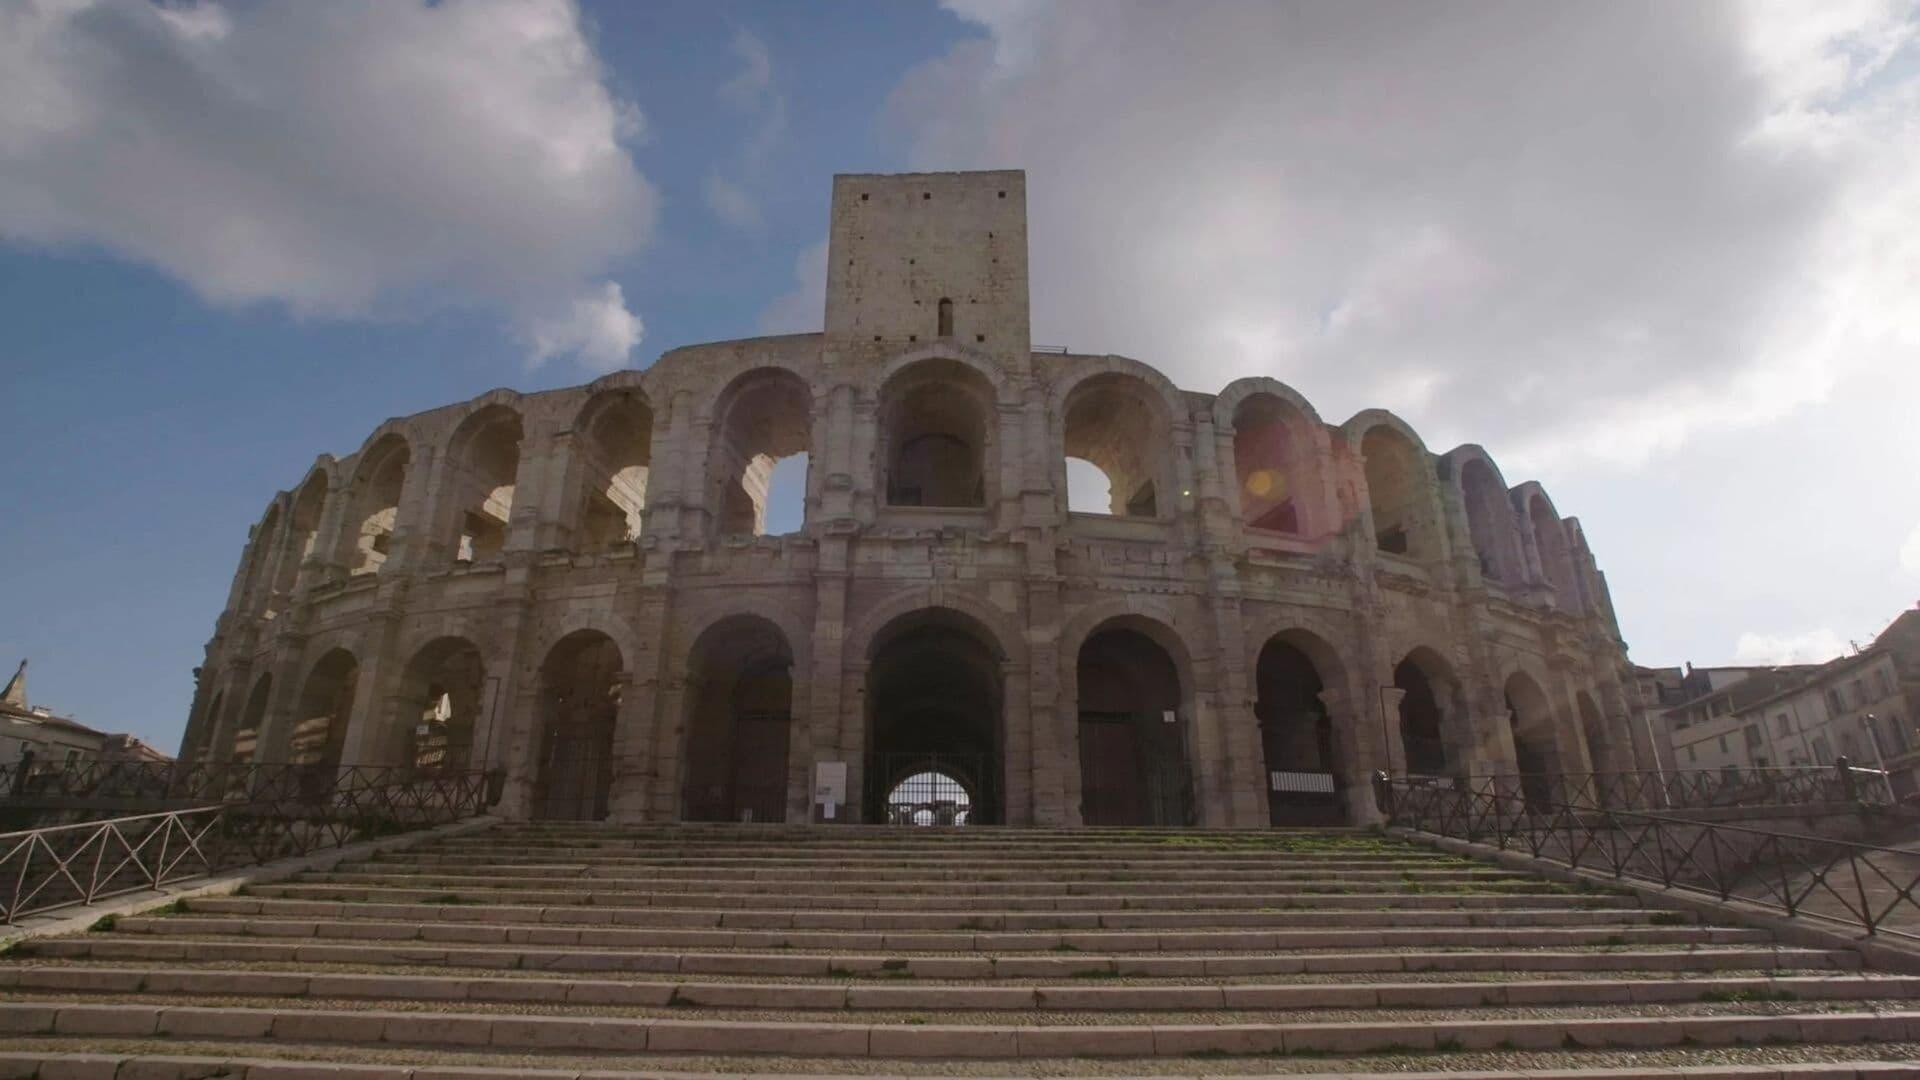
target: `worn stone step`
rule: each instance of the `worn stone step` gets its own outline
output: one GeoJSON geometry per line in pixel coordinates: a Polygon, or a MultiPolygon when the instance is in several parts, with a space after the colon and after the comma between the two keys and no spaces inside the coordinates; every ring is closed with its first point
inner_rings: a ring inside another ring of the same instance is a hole
{"type": "Polygon", "coordinates": [[[1366,982],[1343,985],[1250,983],[1099,986],[1082,983],[1010,986],[642,981],[269,971],[230,971],[204,968],[16,966],[0,968],[0,988],[16,992],[55,992],[136,996],[351,998],[386,1001],[527,1003],[788,1010],[1076,1011],[1389,1009],[1457,1009],[1474,1007],[1692,1003],[1707,1001],[1888,1001],[1920,998],[1920,977],[1810,976],[1740,977],[1718,976],[1688,979],[1522,980],[1499,982],[1366,982]]]}
{"type": "MultiPolygon", "coordinates": [[[[414,872],[437,872],[449,869],[467,872],[504,872],[603,871],[609,868],[660,869],[656,863],[634,858],[539,855],[515,855],[501,852],[447,853],[438,851],[388,853],[342,863],[347,868],[376,870],[400,868],[414,872]]],[[[1352,869],[1341,872],[1358,880],[1392,881],[1537,880],[1525,874],[1493,868],[1454,864],[1352,869]]],[[[1221,865],[1220,872],[1241,877],[1257,871],[1275,880],[1326,881],[1326,871],[1321,868],[1290,868],[1257,863],[1221,865]]],[[[1190,874],[1136,867],[1137,874],[1157,873],[1164,880],[1194,880],[1190,874]]],[[[1044,878],[1061,869],[1057,864],[1033,868],[1044,878]]],[[[1001,874],[1014,884],[1029,879],[1034,875],[1001,874]]],[[[883,862],[870,868],[876,875],[889,869],[883,862]]],[[[837,859],[826,862],[829,869],[841,865],[837,859]]],[[[972,878],[955,876],[955,882],[972,882],[972,878]]]]}
{"type": "MultiPolygon", "coordinates": [[[[926,908],[937,897],[921,894],[900,895],[841,893],[830,887],[814,888],[785,897],[772,888],[734,894],[666,890],[522,889],[423,880],[414,887],[352,885],[302,881],[247,886],[244,896],[272,899],[366,903],[444,903],[522,906],[575,906],[755,908],[780,900],[788,910],[849,909],[889,910],[926,908]]],[[[1633,906],[1634,900],[1610,894],[1506,893],[1489,895],[1451,892],[1387,893],[1201,892],[1197,895],[1146,893],[1078,893],[1060,896],[1000,896],[1003,911],[1059,910],[1071,906],[1115,909],[1178,910],[1184,907],[1210,907],[1218,909],[1380,910],[1429,911],[1526,909],[1575,911],[1633,906]]],[[[984,903],[993,899],[988,893],[969,893],[958,899],[984,903]]],[[[964,902],[941,906],[964,911],[964,902]]]]}
{"type": "Polygon", "coordinates": [[[917,955],[907,950],[844,952],[677,950],[654,951],[283,940],[255,941],[226,938],[146,938],[113,934],[90,934],[29,942],[16,950],[22,958],[84,959],[119,962],[223,962],[318,963],[552,971],[817,978],[890,977],[903,959],[911,976],[946,979],[1130,977],[1147,978],[1215,978],[1305,973],[1528,971],[1708,972],[1782,970],[1855,971],[1861,967],[1859,954],[1851,951],[1768,947],[1679,949],[1387,950],[1274,953],[1204,953],[1188,950],[1160,954],[1040,951],[1007,955],[917,955]]]}
{"type": "MultiPolygon", "coordinates": [[[[567,880],[600,889],[644,889],[684,880],[700,880],[723,888],[743,883],[786,884],[911,884],[936,888],[950,881],[976,881],[966,876],[900,874],[893,878],[868,876],[868,872],[823,870],[812,874],[758,875],[730,880],[699,874],[683,878],[664,873],[626,871],[597,873],[583,867],[548,867],[539,873],[488,873],[447,868],[435,871],[382,867],[377,864],[361,864],[302,874],[299,880],[375,884],[401,884],[432,882],[515,884],[567,880]]],[[[1581,890],[1526,878],[1427,881],[1416,878],[1348,880],[1341,875],[1321,876],[1316,886],[1308,880],[1264,875],[1245,875],[1224,882],[1259,887],[1329,893],[1368,891],[1449,891],[1483,893],[1576,893],[1581,890]]],[[[1115,873],[1083,876],[1041,874],[1020,876],[1020,882],[1055,889],[1079,885],[1151,884],[1163,886],[1210,879],[1175,875],[1130,875],[1115,873]]]]}
{"type": "Polygon", "coordinates": [[[1508,1048],[1717,1046],[1771,1042],[1899,1042],[1920,1037],[1920,1011],[1851,1012],[1591,1018],[1330,1022],[1163,1025],[938,1025],[742,1021],[329,1009],[280,1010],[226,1006],[176,1006],[148,1003],[63,1003],[0,1001],[0,1036],[42,1035],[242,1039],[414,1047],[482,1047],[531,1051],[556,1048],[623,1053],[771,1054],[800,1057],[885,1058],[1155,1057],[1206,1054],[1332,1054],[1508,1048]]]}
{"type": "Polygon", "coordinates": [[[463,922],[743,928],[879,930],[1024,930],[1029,923],[1052,930],[1060,917],[1093,918],[1100,928],[1131,929],[1286,926],[1292,928],[1423,927],[1579,927],[1693,924],[1692,916],[1635,908],[1593,909],[1410,910],[1316,910],[1275,903],[1248,910],[1138,910],[1124,907],[1039,914],[988,909],[893,912],[802,910],[774,906],[771,901],[748,908],[708,909],[598,904],[556,906],[454,903],[420,904],[283,899],[250,896],[191,899],[183,904],[188,915],[256,916],[273,918],[364,919],[409,922],[463,922]]]}
{"type": "Polygon", "coordinates": [[[970,952],[1051,948],[1061,943],[1111,951],[1337,949],[1428,946],[1433,947],[1530,948],[1648,944],[1762,944],[1772,941],[1769,933],[1753,929],[1698,926],[1452,927],[1428,928],[1385,926],[1356,929],[1224,928],[1216,924],[1171,932],[1139,927],[1138,919],[1090,915],[1061,925],[979,932],[930,930],[856,931],[761,929],[693,928],[429,923],[368,919],[223,918],[181,915],[120,918],[113,927],[121,933],[163,936],[210,935],[630,948],[808,948],[970,952]],[[1060,934],[1050,939],[1035,932],[1058,929],[1060,934]]]}
{"type": "MultiPolygon", "coordinates": [[[[586,1059],[577,1067],[550,1067],[558,1054],[542,1053],[540,1066],[487,1064],[508,1059],[484,1054],[438,1055],[463,1059],[443,1064],[398,1064],[342,1059],[337,1048],[322,1046],[287,1047],[290,1056],[266,1058],[260,1043],[234,1042],[226,1055],[44,1049],[0,1050],[0,1078],[7,1080],[138,1077],[142,1080],[302,1080],[527,1080],[703,1080],[718,1073],[650,1069],[632,1072],[599,1059],[586,1059]]],[[[1739,1050],[1716,1050],[1709,1065],[1664,1064],[1622,1068],[1580,1063],[1581,1052],[1529,1055],[1533,1059],[1564,1059],[1551,1068],[1533,1064],[1523,1070],[1477,1067],[1478,1058],[1465,1057],[1462,1068],[1443,1071],[1408,1071],[1401,1060],[1392,1072],[1287,1072],[1289,1080],[1351,1080],[1371,1076],[1390,1076],[1395,1080],[1917,1080],[1920,1069],[1912,1060],[1874,1058],[1867,1047],[1822,1046],[1823,1057],[1800,1062],[1779,1060],[1794,1051],[1776,1048],[1750,1062],[1728,1062],[1739,1050]],[[1870,1053],[1859,1060],[1832,1060],[1834,1053],[1870,1053]]],[[[1098,1075],[1110,1080],[1124,1080],[1126,1074],[1103,1069],[1095,1074],[1075,1059],[1028,1059],[1021,1061],[1035,1076],[1098,1075]]],[[[847,1075],[872,1059],[840,1064],[830,1059],[815,1059],[820,1073],[784,1072],[788,1080],[814,1080],[847,1075]]],[[[1662,1058],[1681,1062],[1708,1057],[1668,1052],[1662,1058]]],[[[895,1062],[903,1070],[914,1070],[916,1061],[895,1062]]],[[[75,1040],[47,1039],[55,1047],[75,1040]]],[[[676,1060],[655,1054],[651,1060],[676,1060]]],[[[681,1058],[682,1066],[699,1060],[681,1058]]]]}

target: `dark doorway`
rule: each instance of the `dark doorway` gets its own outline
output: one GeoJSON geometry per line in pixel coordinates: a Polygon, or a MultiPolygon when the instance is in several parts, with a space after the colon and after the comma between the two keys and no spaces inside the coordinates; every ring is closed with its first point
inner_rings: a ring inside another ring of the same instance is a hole
{"type": "Polygon", "coordinates": [[[933,608],[901,617],[878,637],[869,669],[867,694],[869,749],[864,819],[879,824],[990,824],[1003,822],[1001,758],[1002,702],[1001,658],[981,630],[963,615],[933,608]]]}
{"type": "Polygon", "coordinates": [[[1432,681],[1417,662],[1410,658],[1399,663],[1394,672],[1394,686],[1404,692],[1399,707],[1400,727],[1406,773],[1413,775],[1445,775],[1448,765],[1446,749],[1443,737],[1439,697],[1432,681]]]}
{"type": "Polygon", "coordinates": [[[701,635],[690,661],[690,709],[683,816],[688,821],[778,822],[786,821],[791,721],[793,656],[784,635],[773,624],[755,616],[724,620],[701,635]]]}
{"type": "Polygon", "coordinates": [[[580,631],[563,638],[551,651],[542,668],[540,704],[544,712],[532,811],[536,820],[603,820],[607,815],[613,763],[613,738],[623,682],[623,659],[614,641],[596,631],[580,631]]]}
{"type": "Polygon", "coordinates": [[[1082,822],[1089,825],[1185,826],[1192,823],[1191,796],[1186,754],[1187,726],[1178,671],[1170,655],[1152,639],[1133,629],[1108,629],[1090,636],[1080,649],[1077,666],[1082,804],[1082,822]]]}
{"type": "Polygon", "coordinates": [[[1271,825],[1292,826],[1342,825],[1347,822],[1341,777],[1335,763],[1332,722],[1320,694],[1324,688],[1317,669],[1306,653],[1277,637],[1263,646],[1257,662],[1255,713],[1261,728],[1271,825]]]}

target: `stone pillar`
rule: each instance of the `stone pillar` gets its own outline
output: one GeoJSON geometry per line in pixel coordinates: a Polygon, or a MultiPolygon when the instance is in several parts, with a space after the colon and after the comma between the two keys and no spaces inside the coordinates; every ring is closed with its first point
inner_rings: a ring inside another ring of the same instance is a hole
{"type": "MultiPolygon", "coordinates": [[[[1373,745],[1379,742],[1378,738],[1368,739],[1362,734],[1368,729],[1363,710],[1356,708],[1352,695],[1340,689],[1325,689],[1318,695],[1327,710],[1334,735],[1334,749],[1349,824],[1370,825],[1385,820],[1376,805],[1371,777],[1376,770],[1384,768],[1373,745]]],[[[1397,707],[1397,696],[1389,704],[1397,707]]]]}
{"type": "MultiPolygon", "coordinates": [[[[1355,719],[1359,720],[1368,711],[1376,712],[1375,721],[1381,732],[1381,757],[1377,768],[1396,776],[1408,775],[1411,771],[1400,719],[1400,708],[1407,691],[1394,686],[1380,686],[1363,707],[1349,706],[1355,719]]],[[[1334,705],[1324,691],[1321,699],[1328,702],[1330,713],[1334,705]]],[[[1444,739],[1445,726],[1443,710],[1442,729],[1444,739]]]]}
{"type": "MultiPolygon", "coordinates": [[[[632,611],[629,621],[635,632],[636,655],[622,658],[628,675],[616,721],[613,749],[614,760],[608,818],[623,825],[676,819],[677,804],[663,816],[658,796],[662,781],[659,756],[664,729],[671,729],[683,712],[665,713],[665,676],[674,659],[666,655],[671,617],[672,591],[655,578],[664,579],[672,555],[654,550],[643,551],[643,585],[630,591],[632,611]]],[[[616,611],[626,605],[616,597],[616,611]]]]}
{"type": "MultiPolygon", "coordinates": [[[[1022,664],[1003,662],[1000,670],[1002,697],[1002,743],[1001,750],[1005,823],[1011,825],[1030,825],[1035,823],[1035,735],[1028,667],[1022,664]]],[[[1050,719],[1050,715],[1043,714],[1042,721],[1050,719]]]]}

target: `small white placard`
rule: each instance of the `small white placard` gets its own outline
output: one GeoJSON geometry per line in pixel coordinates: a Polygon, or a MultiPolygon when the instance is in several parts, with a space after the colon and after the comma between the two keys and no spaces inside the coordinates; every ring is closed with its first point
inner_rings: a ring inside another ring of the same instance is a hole
{"type": "Polygon", "coordinates": [[[828,807],[846,802],[847,776],[847,763],[843,761],[817,761],[814,787],[816,804],[828,807]]]}
{"type": "Polygon", "coordinates": [[[1172,724],[1177,722],[1177,711],[1173,709],[1163,710],[1163,723],[1172,724]]]}

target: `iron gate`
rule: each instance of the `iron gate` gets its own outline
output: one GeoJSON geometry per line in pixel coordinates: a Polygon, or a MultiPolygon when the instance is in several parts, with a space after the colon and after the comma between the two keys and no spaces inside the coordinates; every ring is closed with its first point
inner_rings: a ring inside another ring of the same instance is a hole
{"type": "Polygon", "coordinates": [[[868,818],[876,824],[961,826],[999,823],[997,763],[983,754],[885,753],[870,756],[866,769],[868,818]]]}

